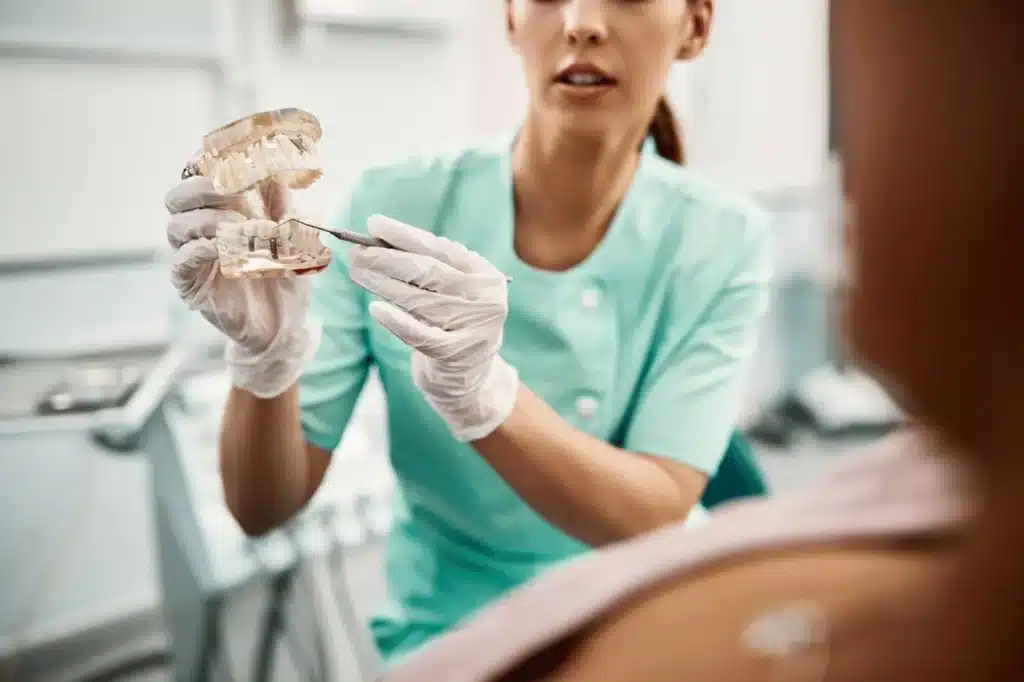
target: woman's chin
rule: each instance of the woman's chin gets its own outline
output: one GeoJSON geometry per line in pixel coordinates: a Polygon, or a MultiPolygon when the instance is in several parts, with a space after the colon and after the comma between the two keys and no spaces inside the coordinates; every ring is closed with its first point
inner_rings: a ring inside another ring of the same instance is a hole
{"type": "Polygon", "coordinates": [[[559,107],[553,115],[561,134],[565,136],[585,140],[605,139],[616,127],[621,127],[621,121],[610,112],[597,108],[559,107]]]}

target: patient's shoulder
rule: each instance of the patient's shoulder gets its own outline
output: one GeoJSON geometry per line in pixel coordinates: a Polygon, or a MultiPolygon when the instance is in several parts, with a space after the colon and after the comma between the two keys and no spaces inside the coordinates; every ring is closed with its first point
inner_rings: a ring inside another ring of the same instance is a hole
{"type": "MultiPolygon", "coordinates": [[[[583,636],[598,670],[611,668],[615,650],[602,651],[593,641],[615,642],[618,651],[643,645],[643,628],[634,626],[647,620],[673,622],[681,641],[713,648],[706,622],[739,624],[751,615],[750,608],[792,599],[846,599],[849,585],[869,585],[884,578],[899,586],[930,563],[889,551],[901,540],[955,534],[962,525],[964,510],[955,477],[942,457],[934,456],[927,437],[911,433],[896,435],[851,458],[817,485],[788,495],[737,504],[711,516],[707,523],[694,529],[679,524],[585,556],[550,571],[487,608],[459,629],[432,643],[385,679],[397,681],[443,678],[449,682],[484,682],[533,659],[559,642],[590,632],[601,623],[618,622],[606,641],[583,636]],[[669,588],[678,592],[671,599],[654,598],[669,588]],[[686,603],[685,612],[672,613],[668,605],[686,603]],[[756,595],[743,585],[758,585],[756,595]]],[[[659,680],[654,669],[644,668],[636,679],[659,680]]],[[[581,680],[615,678],[577,677],[581,680]]]]}

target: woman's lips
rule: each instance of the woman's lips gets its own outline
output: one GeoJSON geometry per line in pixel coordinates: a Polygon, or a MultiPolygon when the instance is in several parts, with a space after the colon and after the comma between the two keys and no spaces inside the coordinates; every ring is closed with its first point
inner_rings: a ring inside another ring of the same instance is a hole
{"type": "Polygon", "coordinates": [[[595,101],[616,87],[616,80],[602,69],[593,64],[585,63],[574,63],[559,72],[555,78],[555,87],[561,96],[571,101],[584,102],[595,101]]]}

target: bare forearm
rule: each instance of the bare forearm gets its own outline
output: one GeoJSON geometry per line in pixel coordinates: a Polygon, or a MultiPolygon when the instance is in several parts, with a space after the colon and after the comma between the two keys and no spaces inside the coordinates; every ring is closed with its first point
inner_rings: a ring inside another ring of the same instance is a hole
{"type": "Polygon", "coordinates": [[[624,451],[574,428],[529,390],[521,386],[513,413],[505,423],[487,437],[473,443],[474,447],[503,478],[535,511],[564,532],[592,546],[601,546],[639,535],[665,524],[684,519],[699,498],[699,486],[687,492],[652,458],[624,451]]]}
{"type": "Polygon", "coordinates": [[[311,464],[300,426],[297,389],[293,387],[284,393],[272,399],[260,399],[243,390],[232,387],[223,417],[220,441],[220,458],[221,472],[227,505],[245,532],[254,535],[265,533],[287,520],[308,501],[311,475],[311,464]]]}

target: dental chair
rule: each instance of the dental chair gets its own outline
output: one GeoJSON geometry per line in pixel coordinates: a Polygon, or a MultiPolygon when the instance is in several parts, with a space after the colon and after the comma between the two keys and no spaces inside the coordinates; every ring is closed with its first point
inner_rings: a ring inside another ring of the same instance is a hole
{"type": "MultiPolygon", "coordinates": [[[[160,667],[176,682],[276,682],[280,680],[316,680],[320,682],[352,682],[375,679],[379,663],[373,642],[348,588],[345,571],[351,548],[359,546],[362,523],[348,506],[349,498],[325,497],[281,530],[260,538],[246,538],[226,511],[217,477],[215,444],[219,404],[226,392],[219,384],[220,346],[177,342],[167,347],[138,377],[115,371],[101,373],[117,380],[110,386],[89,381],[65,382],[46,395],[34,414],[0,419],[0,438],[27,438],[34,434],[85,433],[110,456],[147,456],[151,478],[153,524],[157,542],[160,602],[167,637],[138,654],[134,640],[116,651],[102,651],[101,670],[78,671],[60,679],[118,679],[122,671],[160,667]]],[[[31,676],[32,670],[21,669],[15,679],[54,679],[31,676]]]]}

